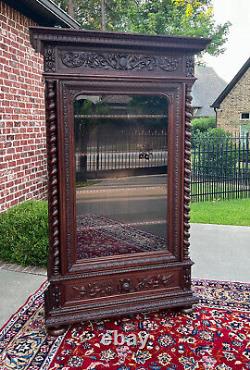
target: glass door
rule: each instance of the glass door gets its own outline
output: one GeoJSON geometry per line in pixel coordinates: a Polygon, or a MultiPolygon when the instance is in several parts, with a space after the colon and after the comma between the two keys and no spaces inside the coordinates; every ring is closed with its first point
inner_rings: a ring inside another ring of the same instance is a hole
{"type": "Polygon", "coordinates": [[[168,150],[168,103],[166,97],[155,95],[78,95],[74,102],[75,165],[76,187],[77,260],[146,252],[157,251],[167,248],[167,172],[168,150]]]}

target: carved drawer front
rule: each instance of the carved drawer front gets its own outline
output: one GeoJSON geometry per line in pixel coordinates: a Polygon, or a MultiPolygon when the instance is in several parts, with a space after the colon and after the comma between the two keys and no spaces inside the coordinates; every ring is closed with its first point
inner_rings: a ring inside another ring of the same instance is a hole
{"type": "Polygon", "coordinates": [[[142,272],[138,273],[122,274],[118,276],[108,276],[100,278],[84,279],[82,281],[70,282],[66,283],[65,288],[66,303],[69,304],[74,302],[87,300],[118,295],[129,294],[139,294],[144,291],[169,290],[174,289],[179,287],[179,280],[180,271],[175,270],[166,272],[162,270],[148,273],[142,272]]]}

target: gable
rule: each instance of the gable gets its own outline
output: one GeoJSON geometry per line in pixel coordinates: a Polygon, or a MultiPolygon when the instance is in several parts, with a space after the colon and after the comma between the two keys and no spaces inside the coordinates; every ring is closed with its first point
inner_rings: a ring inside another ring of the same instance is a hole
{"type": "Polygon", "coordinates": [[[220,105],[226,97],[231,91],[234,87],[242,78],[246,72],[247,71],[249,70],[250,66],[250,57],[231,81],[222,92],[211,106],[214,108],[219,108],[220,106],[220,105]]]}
{"type": "Polygon", "coordinates": [[[250,110],[250,68],[248,68],[248,69],[242,76],[234,85],[231,89],[229,93],[225,96],[223,100],[220,104],[220,108],[223,109],[228,109],[234,111],[239,111],[250,110]]]}

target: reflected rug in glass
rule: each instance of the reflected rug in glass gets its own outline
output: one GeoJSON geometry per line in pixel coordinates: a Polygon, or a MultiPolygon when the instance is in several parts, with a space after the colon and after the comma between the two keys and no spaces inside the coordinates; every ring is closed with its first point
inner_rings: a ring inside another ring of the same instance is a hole
{"type": "Polygon", "coordinates": [[[200,303],[195,306],[192,313],[180,313],[168,310],[149,314],[141,314],[113,319],[90,321],[77,325],[71,326],[64,336],[54,338],[46,335],[44,323],[44,306],[43,293],[47,285],[45,282],[10,319],[0,331],[0,370],[18,369],[25,370],[67,370],[80,369],[97,370],[106,369],[129,370],[135,369],[140,370],[202,369],[229,370],[239,370],[250,369],[249,327],[250,321],[250,285],[245,283],[198,280],[193,280],[193,289],[200,299],[200,303]],[[114,341],[115,332],[120,336],[116,345],[114,341]],[[111,334],[112,341],[108,345],[104,338],[109,339],[111,334]],[[145,346],[141,345],[143,338],[147,340],[145,346]],[[137,339],[136,344],[131,338],[137,339]]]}
{"type": "Polygon", "coordinates": [[[166,248],[166,241],[165,239],[148,232],[140,230],[138,228],[127,225],[103,216],[86,215],[86,216],[77,217],[77,259],[91,258],[123,254],[128,254],[142,252],[161,250],[166,248]]]}

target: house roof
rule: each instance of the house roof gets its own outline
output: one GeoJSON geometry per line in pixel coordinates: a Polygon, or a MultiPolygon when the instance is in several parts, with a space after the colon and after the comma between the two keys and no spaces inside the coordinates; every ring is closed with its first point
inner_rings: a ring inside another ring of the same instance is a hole
{"type": "Polygon", "coordinates": [[[221,103],[230,92],[237,83],[242,77],[248,69],[250,66],[250,58],[249,58],[238,72],[231,81],[217,98],[211,106],[211,107],[215,108],[219,108],[221,103]]]}
{"type": "Polygon", "coordinates": [[[51,27],[57,26],[67,28],[80,29],[80,24],[71,17],[51,0],[4,0],[8,5],[17,10],[23,14],[37,22],[40,26],[51,27]]]}
{"type": "Polygon", "coordinates": [[[192,96],[193,98],[192,105],[194,108],[198,108],[194,116],[210,116],[215,115],[214,110],[210,107],[216,97],[222,92],[226,85],[226,82],[220,77],[217,74],[212,67],[205,66],[201,65],[197,65],[195,69],[195,75],[197,79],[194,84],[192,90],[192,96]]]}

